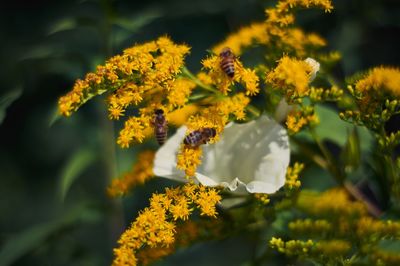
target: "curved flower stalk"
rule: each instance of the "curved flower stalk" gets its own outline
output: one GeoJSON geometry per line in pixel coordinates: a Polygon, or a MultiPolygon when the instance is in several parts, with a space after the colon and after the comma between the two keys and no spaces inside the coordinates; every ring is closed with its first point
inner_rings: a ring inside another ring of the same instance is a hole
{"type": "MultiPolygon", "coordinates": [[[[272,119],[266,116],[262,116],[258,119],[244,124],[231,123],[227,125],[218,143],[211,145],[204,145],[202,163],[197,169],[194,176],[195,180],[206,186],[222,186],[238,193],[248,192],[249,193],[274,193],[285,184],[285,180],[286,170],[289,164],[290,154],[288,138],[286,130],[272,119]]],[[[155,175],[186,182],[187,180],[184,172],[176,168],[177,162],[177,154],[185,136],[187,128],[183,126],[156,153],[153,170],[155,175]]]]}

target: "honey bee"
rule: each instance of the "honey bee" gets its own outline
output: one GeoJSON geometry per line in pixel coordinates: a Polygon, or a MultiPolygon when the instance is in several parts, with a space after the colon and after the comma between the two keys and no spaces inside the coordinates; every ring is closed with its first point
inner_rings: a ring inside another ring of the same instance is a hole
{"type": "Polygon", "coordinates": [[[194,148],[199,146],[202,144],[206,144],[211,138],[216,136],[216,130],[213,128],[204,128],[202,129],[196,130],[191,132],[186,136],[184,140],[184,144],[190,146],[194,148]]]}
{"type": "Polygon", "coordinates": [[[154,127],[154,134],[159,145],[160,145],[164,144],[167,137],[168,129],[168,123],[164,115],[164,111],[161,109],[156,109],[154,112],[154,118],[152,123],[154,127]]]}
{"type": "Polygon", "coordinates": [[[220,53],[219,55],[220,57],[220,65],[221,69],[226,73],[226,75],[233,79],[235,70],[234,65],[235,56],[232,51],[229,47],[225,47],[220,53]]]}

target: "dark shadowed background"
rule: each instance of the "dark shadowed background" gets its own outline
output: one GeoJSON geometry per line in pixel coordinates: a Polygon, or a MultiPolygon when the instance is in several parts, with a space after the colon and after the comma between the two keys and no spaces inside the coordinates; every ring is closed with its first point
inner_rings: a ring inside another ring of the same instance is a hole
{"type": "MultiPolygon", "coordinates": [[[[150,181],[149,186],[136,188],[133,193],[122,200],[113,201],[106,196],[105,190],[112,177],[129,170],[135,158],[135,147],[122,150],[116,146],[114,136],[121,124],[108,121],[103,97],[90,102],[69,118],[54,119],[58,97],[70,90],[75,79],[82,77],[110,56],[121,52],[124,48],[168,34],[176,43],[185,43],[193,48],[186,61],[189,69],[196,71],[200,69],[200,60],[207,54],[206,50],[240,27],[264,19],[264,8],[276,2],[263,0],[211,0],[193,1],[179,0],[157,1],[106,1],[27,1],[17,0],[4,3],[0,9],[0,227],[0,265],[109,265],[112,260],[112,250],[120,234],[140,209],[146,206],[149,195],[168,182],[161,180],[150,181]]],[[[331,50],[339,50],[344,58],[334,74],[341,78],[376,65],[400,65],[400,1],[394,0],[342,0],[333,2],[336,9],[329,15],[318,10],[299,12],[299,24],[309,31],[317,32],[327,39],[331,50]]],[[[198,244],[167,259],[158,265],[243,265],[252,254],[252,242],[240,235],[235,238],[217,242],[198,244]]]]}

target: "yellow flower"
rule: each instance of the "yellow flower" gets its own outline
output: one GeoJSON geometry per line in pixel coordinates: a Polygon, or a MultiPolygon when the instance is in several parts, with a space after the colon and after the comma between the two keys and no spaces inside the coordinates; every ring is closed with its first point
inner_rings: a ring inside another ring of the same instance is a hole
{"type": "Polygon", "coordinates": [[[193,148],[189,148],[184,145],[181,145],[180,151],[177,157],[177,168],[182,170],[185,171],[186,176],[189,177],[193,177],[195,174],[197,166],[201,164],[202,149],[199,148],[201,147],[193,148]]]}
{"type": "Polygon", "coordinates": [[[183,220],[187,220],[191,212],[191,209],[189,209],[189,204],[186,198],[184,197],[180,197],[180,199],[174,201],[176,202],[170,206],[169,209],[170,212],[175,220],[179,219],[183,220]]]}
{"type": "Polygon", "coordinates": [[[188,96],[190,95],[192,90],[196,87],[196,84],[192,81],[188,79],[180,78],[174,81],[171,88],[169,90],[167,98],[170,104],[174,107],[181,107],[185,105],[188,100],[188,96]]]}
{"type": "Polygon", "coordinates": [[[314,125],[319,123],[319,119],[317,115],[314,113],[314,109],[312,108],[304,108],[301,110],[293,110],[288,113],[286,120],[286,125],[290,134],[295,134],[299,132],[303,127],[310,124],[310,125],[314,125]]]}
{"type": "Polygon", "coordinates": [[[275,69],[267,73],[266,81],[272,85],[275,89],[283,90],[286,95],[290,100],[291,95],[300,96],[305,95],[308,89],[309,82],[313,69],[311,65],[304,61],[291,58],[286,55],[279,60],[279,64],[275,69]]]}
{"type": "Polygon", "coordinates": [[[333,228],[332,224],[326,220],[321,219],[315,220],[309,219],[306,219],[302,220],[297,220],[293,221],[288,224],[288,228],[293,232],[297,234],[302,234],[302,235],[306,234],[308,235],[310,234],[318,236],[331,231],[333,228]]]}
{"type": "Polygon", "coordinates": [[[400,98],[400,71],[398,68],[386,67],[376,67],[369,71],[367,75],[355,84],[355,89],[359,91],[364,93],[368,93],[368,91],[385,91],[399,98],[400,98]]]}
{"type": "MultiPolygon", "coordinates": [[[[202,62],[204,69],[208,71],[209,80],[211,80],[213,85],[219,89],[224,95],[228,94],[231,90],[232,84],[233,86],[235,82],[242,83],[246,90],[246,95],[256,95],[259,91],[259,79],[254,70],[249,69],[244,67],[242,63],[236,58],[234,61],[234,68],[235,70],[233,78],[230,78],[222,69],[220,65],[221,60],[219,56],[214,56],[209,57],[203,60],[202,62]]],[[[204,74],[200,75],[205,80],[204,74]]]]}
{"type": "Polygon", "coordinates": [[[247,48],[253,44],[260,44],[267,45],[269,41],[269,37],[266,24],[262,22],[258,22],[248,25],[250,26],[243,27],[236,32],[228,36],[225,41],[221,43],[216,45],[212,50],[218,55],[224,47],[229,47],[237,57],[242,53],[243,49],[247,48]]]}
{"type": "Polygon", "coordinates": [[[215,206],[222,198],[214,188],[207,188],[200,185],[187,184],[183,187],[179,187],[172,189],[167,189],[164,194],[154,194],[150,200],[150,207],[144,209],[127,230],[123,233],[118,241],[119,247],[114,249],[114,257],[113,265],[137,265],[136,253],[142,248],[147,246],[152,248],[159,247],[167,247],[174,244],[176,231],[176,220],[187,220],[193,208],[198,208],[201,214],[211,217],[215,217],[216,213],[215,206]]]}
{"type": "Polygon", "coordinates": [[[167,119],[169,124],[172,124],[176,126],[180,126],[186,123],[186,122],[190,116],[198,112],[199,111],[199,107],[196,106],[198,105],[190,104],[188,105],[186,105],[183,107],[167,114],[167,119]]]}
{"type": "Polygon", "coordinates": [[[335,188],[337,189],[331,189],[319,194],[308,191],[302,191],[298,199],[298,207],[308,213],[321,217],[327,216],[330,217],[333,215],[338,215],[338,217],[358,217],[366,215],[367,211],[366,207],[361,203],[356,201],[352,201],[349,196],[345,190],[335,188]]]}
{"type": "Polygon", "coordinates": [[[124,127],[120,132],[117,142],[122,148],[126,148],[129,147],[130,143],[134,141],[141,143],[145,137],[145,134],[144,129],[149,127],[151,118],[149,117],[141,116],[143,117],[132,117],[128,119],[125,123],[124,127]]]}
{"type": "Polygon", "coordinates": [[[154,176],[152,169],[153,167],[153,163],[155,152],[148,150],[141,152],[138,156],[138,160],[133,166],[132,171],[124,174],[122,178],[113,179],[111,184],[107,191],[109,195],[113,197],[125,194],[134,186],[145,183],[149,179],[154,176]]]}
{"type": "Polygon", "coordinates": [[[351,248],[351,244],[348,242],[344,240],[330,240],[326,241],[320,241],[316,244],[315,251],[321,253],[319,254],[324,254],[324,256],[329,256],[333,257],[344,256],[349,252],[351,248]]]}
{"type": "Polygon", "coordinates": [[[200,190],[196,196],[193,200],[196,204],[200,210],[200,214],[212,217],[216,217],[217,214],[215,205],[221,201],[221,197],[215,189],[207,189],[201,190],[200,188],[200,190]]]}
{"type": "Polygon", "coordinates": [[[296,162],[293,166],[289,166],[287,170],[286,177],[286,181],[285,186],[290,189],[297,188],[299,188],[301,184],[300,180],[298,180],[299,176],[299,174],[304,168],[304,164],[303,164],[296,162]]]}

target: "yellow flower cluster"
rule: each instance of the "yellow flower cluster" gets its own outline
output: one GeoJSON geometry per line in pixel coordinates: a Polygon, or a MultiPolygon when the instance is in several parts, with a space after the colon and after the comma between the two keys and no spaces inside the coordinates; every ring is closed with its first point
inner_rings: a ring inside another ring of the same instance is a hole
{"type": "Polygon", "coordinates": [[[297,207],[313,218],[294,220],[287,225],[290,230],[289,235],[297,237],[306,238],[314,237],[319,241],[312,241],[313,245],[303,241],[297,240],[293,240],[285,242],[278,238],[274,238],[270,241],[270,245],[282,253],[310,258],[322,261],[324,265],[328,261],[332,262],[335,261],[339,263],[343,258],[348,255],[352,249],[351,243],[358,243],[356,249],[353,254],[368,257],[368,261],[389,261],[397,259],[385,251],[380,250],[379,245],[383,239],[389,240],[400,238],[400,222],[387,220],[385,221],[374,218],[370,216],[365,205],[350,198],[349,194],[343,189],[335,188],[319,194],[315,192],[306,191],[302,191],[299,196],[297,202],[297,207]],[[306,251],[301,248],[305,247],[306,251]]]}
{"type": "Polygon", "coordinates": [[[358,220],[357,227],[357,233],[359,237],[368,238],[372,238],[376,239],[377,237],[381,238],[389,236],[391,237],[398,238],[400,237],[400,222],[395,222],[390,220],[386,221],[377,220],[370,217],[363,217],[358,220]]]}
{"type": "Polygon", "coordinates": [[[148,130],[146,135],[146,129],[150,128],[151,118],[152,117],[143,115],[139,117],[131,117],[127,119],[124,124],[124,128],[120,131],[119,136],[117,140],[117,144],[118,144],[123,148],[127,148],[129,147],[131,142],[135,141],[141,143],[144,139],[149,133],[149,131],[148,130]]]}
{"type": "Polygon", "coordinates": [[[203,67],[208,72],[201,75],[203,80],[211,81],[210,85],[214,85],[221,92],[225,95],[231,91],[231,87],[235,82],[240,83],[245,87],[246,91],[246,95],[250,95],[252,96],[258,94],[259,90],[259,78],[256,74],[255,71],[244,67],[242,63],[236,58],[234,61],[234,66],[235,70],[233,78],[230,78],[222,69],[220,65],[222,59],[218,56],[214,55],[202,61],[203,67]],[[208,75],[209,77],[205,79],[204,75],[208,75]]]}
{"type": "Polygon", "coordinates": [[[310,239],[306,241],[298,240],[290,240],[285,242],[282,239],[273,237],[270,241],[270,246],[280,252],[290,256],[314,257],[314,256],[337,257],[346,255],[350,251],[351,247],[349,242],[342,240],[337,240],[321,241],[315,242],[310,239]]]}
{"type": "Polygon", "coordinates": [[[275,8],[271,8],[266,10],[268,16],[267,21],[271,23],[281,24],[282,25],[286,25],[290,24],[294,22],[294,17],[293,19],[289,16],[294,8],[310,8],[314,7],[324,9],[325,12],[330,12],[333,8],[332,4],[330,0],[282,0],[278,2],[275,8]]]}
{"type": "Polygon", "coordinates": [[[174,107],[181,107],[185,105],[188,100],[188,97],[196,86],[194,82],[189,79],[185,78],[179,78],[174,81],[172,86],[169,91],[167,98],[170,104],[174,107]]]}
{"type": "Polygon", "coordinates": [[[199,111],[199,107],[197,105],[193,104],[188,104],[181,108],[167,114],[167,117],[168,123],[177,126],[177,127],[183,125],[187,122],[188,118],[193,115],[199,111]]]}
{"type": "Polygon", "coordinates": [[[378,249],[374,251],[372,255],[372,259],[377,266],[389,266],[394,265],[392,266],[400,265],[400,255],[398,252],[382,250],[380,249],[378,249]]]}
{"type": "Polygon", "coordinates": [[[271,84],[275,89],[282,90],[288,103],[292,103],[294,98],[305,96],[309,89],[309,86],[308,86],[313,69],[311,65],[304,61],[284,56],[279,61],[278,66],[267,74],[266,79],[267,83],[271,84]]]}
{"type": "Polygon", "coordinates": [[[333,227],[331,223],[324,219],[316,219],[318,220],[307,219],[299,220],[301,219],[290,222],[288,225],[288,227],[293,233],[301,235],[311,235],[320,236],[329,232],[333,229],[333,227]]]}
{"type": "Polygon", "coordinates": [[[336,101],[340,100],[344,93],[344,91],[336,86],[332,86],[330,89],[320,88],[311,87],[308,93],[309,99],[313,102],[317,102],[336,101]]]}
{"type": "Polygon", "coordinates": [[[195,176],[195,171],[196,173],[197,166],[201,164],[202,149],[199,147],[186,147],[185,145],[181,145],[180,150],[177,157],[177,168],[182,170],[185,171],[185,174],[187,178],[195,176]]]}
{"type": "Polygon", "coordinates": [[[320,194],[309,191],[302,191],[298,199],[297,204],[299,208],[307,213],[320,217],[332,217],[334,214],[338,217],[348,216],[351,217],[358,217],[365,216],[367,212],[366,206],[357,201],[352,201],[350,197],[346,191],[338,188],[333,188],[335,189],[328,190],[320,194]]]}
{"type": "Polygon", "coordinates": [[[136,253],[142,248],[146,246],[152,247],[163,246],[168,246],[174,243],[175,239],[176,225],[176,220],[186,220],[194,209],[198,209],[201,215],[212,217],[216,216],[216,211],[215,206],[222,198],[214,188],[209,188],[199,185],[187,184],[182,187],[167,189],[164,194],[153,194],[150,200],[150,207],[144,209],[126,231],[122,235],[118,241],[119,247],[114,249],[115,258],[112,265],[137,265],[137,258],[136,253]]]}
{"type": "Polygon", "coordinates": [[[365,77],[357,81],[355,85],[356,90],[362,93],[367,93],[371,91],[379,92],[381,93],[386,92],[393,95],[397,98],[400,98],[400,69],[396,68],[388,67],[378,67],[371,69],[365,77]]]}
{"type": "Polygon", "coordinates": [[[112,197],[121,196],[127,193],[133,187],[140,184],[144,184],[146,181],[154,176],[152,168],[153,168],[153,163],[155,152],[148,150],[141,152],[138,156],[138,160],[133,166],[132,171],[129,172],[123,175],[122,178],[113,179],[111,185],[107,190],[108,194],[112,197]]]}
{"type": "Polygon", "coordinates": [[[300,180],[298,180],[300,172],[304,169],[304,164],[296,162],[293,166],[289,166],[287,169],[285,187],[287,187],[290,191],[290,189],[299,188],[301,184],[300,180]]]}
{"type": "Polygon", "coordinates": [[[322,8],[329,13],[333,8],[330,0],[319,1],[315,0],[303,0],[299,1],[289,0],[282,0],[273,8],[266,9],[267,20],[263,22],[256,22],[240,29],[236,32],[230,35],[222,42],[215,46],[212,50],[217,54],[225,47],[230,47],[235,54],[239,56],[247,48],[254,44],[266,46],[272,42],[274,46],[287,52],[291,52],[300,57],[304,57],[309,49],[322,47],[326,45],[326,41],[317,34],[307,34],[299,28],[291,27],[287,27],[295,22],[294,7],[302,7],[309,8],[313,7],[322,8]]]}
{"type": "Polygon", "coordinates": [[[370,70],[353,84],[348,86],[348,89],[353,96],[358,107],[358,110],[347,110],[339,115],[341,118],[359,125],[363,125],[380,133],[380,130],[386,121],[388,121],[393,115],[397,114],[400,107],[400,84],[400,69],[397,68],[383,67],[377,67],[370,70]]]}
{"type": "Polygon", "coordinates": [[[299,132],[304,126],[309,125],[315,125],[319,123],[319,119],[317,115],[314,112],[314,108],[310,107],[308,108],[304,108],[300,110],[292,110],[288,115],[286,119],[286,125],[288,130],[290,134],[294,134],[299,132]]]}
{"type": "Polygon", "coordinates": [[[136,45],[125,50],[122,55],[117,55],[111,58],[103,65],[98,66],[96,72],[87,74],[84,80],[77,80],[72,91],[59,99],[59,107],[61,114],[68,116],[75,111],[83,104],[94,96],[99,95],[105,92],[113,92],[114,94],[109,97],[109,109],[111,118],[117,119],[123,114],[126,107],[132,104],[136,105],[142,101],[145,93],[149,97],[150,91],[161,92],[167,89],[171,85],[170,83],[180,71],[183,64],[184,57],[189,51],[189,47],[182,45],[176,45],[167,37],[162,37],[157,40],[140,45],[136,45]]]}
{"type": "Polygon", "coordinates": [[[175,242],[169,246],[146,247],[140,250],[137,254],[138,261],[140,265],[149,265],[156,261],[173,253],[179,248],[184,248],[198,241],[210,240],[217,239],[223,237],[222,230],[224,225],[222,219],[198,219],[200,220],[193,221],[189,220],[179,224],[177,224],[175,242]]]}
{"type": "Polygon", "coordinates": [[[279,251],[280,252],[290,256],[299,255],[306,255],[311,252],[315,244],[312,240],[305,241],[297,240],[290,240],[286,242],[279,238],[272,237],[272,238],[269,243],[271,247],[279,251]]]}
{"type": "Polygon", "coordinates": [[[254,196],[258,201],[265,205],[267,205],[270,201],[269,196],[268,198],[268,194],[260,193],[255,193],[254,196]]]}
{"type": "Polygon", "coordinates": [[[338,258],[339,257],[344,256],[351,250],[352,246],[348,241],[336,239],[331,239],[333,240],[318,241],[318,243],[316,243],[315,252],[322,255],[322,256],[329,257],[334,257],[338,258]]]}
{"type": "Polygon", "coordinates": [[[230,35],[221,43],[215,46],[212,50],[217,54],[219,54],[223,48],[227,47],[231,48],[231,49],[236,56],[241,55],[243,49],[248,47],[253,44],[257,44],[267,45],[269,41],[269,37],[267,29],[267,24],[263,22],[258,22],[248,25],[250,26],[243,27],[236,32],[230,35]]]}

